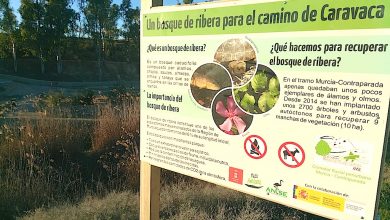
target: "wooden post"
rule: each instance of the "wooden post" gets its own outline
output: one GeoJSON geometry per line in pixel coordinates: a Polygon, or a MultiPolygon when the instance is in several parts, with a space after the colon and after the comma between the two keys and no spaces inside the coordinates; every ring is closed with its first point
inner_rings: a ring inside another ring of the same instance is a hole
{"type": "Polygon", "coordinates": [[[144,9],[147,8],[158,6],[163,6],[163,0],[141,0],[143,1],[139,1],[141,2],[141,11],[142,9],[143,7],[144,9]]]}
{"type": "MultiPolygon", "coordinates": [[[[160,204],[160,176],[161,168],[152,165],[146,162],[142,161],[141,160],[140,167],[140,220],[159,220],[160,204]]],[[[163,0],[141,0],[141,10],[144,9],[156,6],[163,6],[163,0]]]]}
{"type": "Polygon", "coordinates": [[[152,0],[152,7],[157,6],[163,6],[163,0],[152,0]]]}
{"type": "Polygon", "coordinates": [[[141,161],[140,178],[140,220],[159,220],[160,202],[160,176],[161,168],[152,165],[146,162],[141,161]]]}

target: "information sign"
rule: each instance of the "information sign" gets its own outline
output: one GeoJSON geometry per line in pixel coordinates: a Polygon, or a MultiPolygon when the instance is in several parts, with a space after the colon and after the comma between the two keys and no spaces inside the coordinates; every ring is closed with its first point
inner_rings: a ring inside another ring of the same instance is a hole
{"type": "Polygon", "coordinates": [[[383,158],[390,93],[390,0],[320,0],[260,1],[252,0],[170,7],[142,8],[141,55],[141,159],[150,164],[214,183],[282,204],[333,219],[373,219],[376,211],[377,192],[383,158]]]}

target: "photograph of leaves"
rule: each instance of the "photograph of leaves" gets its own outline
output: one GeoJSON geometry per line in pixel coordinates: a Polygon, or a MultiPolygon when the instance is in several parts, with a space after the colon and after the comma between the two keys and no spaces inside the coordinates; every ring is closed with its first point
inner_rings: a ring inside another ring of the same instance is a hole
{"type": "Polygon", "coordinates": [[[242,87],[234,89],[234,97],[239,106],[245,111],[249,113],[256,114],[260,114],[264,113],[268,111],[274,107],[279,97],[280,91],[280,86],[279,81],[275,73],[269,68],[263,65],[258,65],[257,71],[255,75],[251,80],[251,81],[242,87]]]}

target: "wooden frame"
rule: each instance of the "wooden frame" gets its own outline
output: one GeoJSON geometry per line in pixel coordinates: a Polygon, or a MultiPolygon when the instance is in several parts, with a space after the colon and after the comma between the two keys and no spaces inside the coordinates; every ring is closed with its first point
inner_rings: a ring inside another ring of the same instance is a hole
{"type": "Polygon", "coordinates": [[[160,203],[160,174],[161,168],[152,165],[146,162],[141,161],[140,178],[140,219],[145,220],[155,220],[159,219],[160,203]]]}
{"type": "MultiPolygon", "coordinates": [[[[161,168],[152,165],[146,162],[142,161],[140,163],[140,220],[159,220],[160,204],[160,178],[161,168]]],[[[144,8],[158,6],[163,6],[163,0],[141,0],[141,9],[144,8]]]]}

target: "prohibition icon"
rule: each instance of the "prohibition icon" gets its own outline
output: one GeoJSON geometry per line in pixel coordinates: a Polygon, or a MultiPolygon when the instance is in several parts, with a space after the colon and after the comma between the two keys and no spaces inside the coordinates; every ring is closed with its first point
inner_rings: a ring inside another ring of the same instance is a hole
{"type": "Polygon", "coordinates": [[[296,168],[300,166],[304,163],[305,159],[305,153],[302,147],[298,144],[294,142],[285,142],[279,147],[278,154],[279,158],[282,163],[288,167],[292,168],[296,168]]]}
{"type": "Polygon", "coordinates": [[[257,135],[251,135],[245,139],[244,143],[244,147],[246,154],[250,157],[254,159],[260,159],[264,157],[267,151],[267,147],[266,143],[263,138],[257,135]]]}

